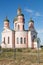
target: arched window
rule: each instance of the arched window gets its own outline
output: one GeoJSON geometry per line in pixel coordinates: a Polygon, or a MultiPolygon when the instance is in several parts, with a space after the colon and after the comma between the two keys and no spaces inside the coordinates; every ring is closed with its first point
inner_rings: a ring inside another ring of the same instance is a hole
{"type": "Polygon", "coordinates": [[[17,38],[17,44],[19,44],[19,38],[17,38]]]}
{"type": "Polygon", "coordinates": [[[20,42],[22,45],[23,41],[22,37],[21,36],[20,42]]]}
{"type": "Polygon", "coordinates": [[[26,38],[24,38],[24,45],[26,42],[26,38]]]}
{"type": "Polygon", "coordinates": [[[8,43],[9,45],[10,38],[8,36],[8,43]]]}
{"type": "Polygon", "coordinates": [[[18,31],[19,29],[19,24],[18,26],[18,31]]]}
{"type": "Polygon", "coordinates": [[[5,43],[5,36],[4,38],[4,45],[5,43]]]}
{"type": "Polygon", "coordinates": [[[24,29],[24,24],[23,26],[23,31],[24,29]]]}

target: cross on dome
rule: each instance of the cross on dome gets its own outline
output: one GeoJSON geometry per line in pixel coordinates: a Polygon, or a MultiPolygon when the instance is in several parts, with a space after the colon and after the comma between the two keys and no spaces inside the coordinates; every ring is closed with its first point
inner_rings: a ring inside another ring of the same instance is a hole
{"type": "Polygon", "coordinates": [[[17,10],[17,15],[20,15],[22,12],[20,6],[17,10]]]}

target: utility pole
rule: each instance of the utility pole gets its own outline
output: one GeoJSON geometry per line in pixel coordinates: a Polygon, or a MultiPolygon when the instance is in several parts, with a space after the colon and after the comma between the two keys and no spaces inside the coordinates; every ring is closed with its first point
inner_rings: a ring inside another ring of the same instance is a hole
{"type": "Polygon", "coordinates": [[[40,40],[41,39],[37,38],[37,44],[38,50],[37,48],[38,57],[37,55],[38,59],[39,60],[37,60],[39,64],[40,62],[40,56],[39,52],[40,44],[40,40]]]}

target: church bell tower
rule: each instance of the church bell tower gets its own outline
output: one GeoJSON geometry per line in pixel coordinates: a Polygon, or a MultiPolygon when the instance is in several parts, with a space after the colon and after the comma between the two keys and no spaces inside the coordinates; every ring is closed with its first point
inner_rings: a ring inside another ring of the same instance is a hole
{"type": "Polygon", "coordinates": [[[14,19],[14,27],[15,31],[23,31],[24,29],[24,23],[25,19],[24,18],[24,14],[22,14],[21,8],[18,8],[17,11],[17,15],[14,19]]]}

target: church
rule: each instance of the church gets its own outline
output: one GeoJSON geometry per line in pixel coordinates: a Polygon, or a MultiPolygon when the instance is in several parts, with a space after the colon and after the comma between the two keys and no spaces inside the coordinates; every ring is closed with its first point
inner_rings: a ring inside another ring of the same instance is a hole
{"type": "Polygon", "coordinates": [[[25,24],[25,20],[24,15],[21,10],[21,8],[18,8],[17,10],[17,14],[13,21],[14,27],[14,28],[15,29],[11,30],[9,24],[10,24],[8,18],[6,17],[4,21],[4,25],[2,33],[2,40],[1,47],[4,48],[37,48],[37,42],[36,37],[37,39],[37,33],[34,27],[34,22],[31,18],[29,21],[28,26],[28,30],[25,30],[24,26],[25,24]]]}

